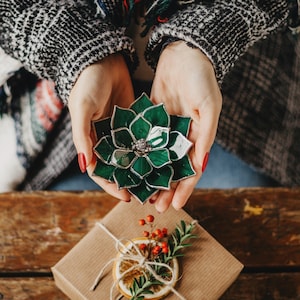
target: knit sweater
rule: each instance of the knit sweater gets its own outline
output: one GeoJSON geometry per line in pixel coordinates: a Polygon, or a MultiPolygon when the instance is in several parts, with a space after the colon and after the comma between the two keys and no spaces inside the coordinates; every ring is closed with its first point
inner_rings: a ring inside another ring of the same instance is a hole
{"type": "MultiPolygon", "coordinates": [[[[211,61],[215,69],[216,76],[222,90],[224,101],[217,137],[219,142],[251,164],[285,185],[298,185],[300,181],[300,147],[299,140],[300,105],[299,72],[300,46],[299,41],[286,31],[288,16],[288,1],[217,0],[213,1],[198,1],[183,6],[169,16],[167,22],[156,24],[149,33],[149,39],[145,54],[146,60],[153,69],[155,69],[162,47],[171,38],[181,39],[203,51],[211,61]]],[[[21,63],[25,70],[23,74],[34,74],[36,81],[46,80],[54,83],[55,93],[50,93],[52,101],[56,102],[58,97],[66,105],[71,90],[77,78],[85,67],[113,53],[120,52],[124,55],[129,67],[133,70],[138,62],[132,41],[126,34],[124,23],[116,21],[124,14],[121,0],[86,1],[80,0],[38,1],[17,1],[5,0],[0,2],[0,46],[7,55],[21,63]]],[[[44,188],[65,169],[76,154],[72,141],[70,119],[67,109],[62,108],[52,122],[52,126],[46,127],[33,109],[32,116],[40,127],[41,149],[35,153],[28,153],[18,131],[22,126],[21,117],[27,109],[19,105],[20,93],[14,94],[14,87],[25,82],[15,75],[11,78],[10,91],[18,113],[13,113],[18,139],[22,164],[28,173],[19,188],[28,190],[44,188]]],[[[23,94],[34,95],[37,87],[27,86],[23,94]]],[[[34,107],[35,96],[25,106],[34,107]]]]}

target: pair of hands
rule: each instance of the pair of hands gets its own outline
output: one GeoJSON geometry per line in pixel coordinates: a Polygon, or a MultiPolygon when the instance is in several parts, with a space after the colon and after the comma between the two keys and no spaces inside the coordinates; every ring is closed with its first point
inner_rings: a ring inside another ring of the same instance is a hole
{"type": "MultiPolygon", "coordinates": [[[[169,114],[187,116],[192,117],[189,140],[195,144],[189,153],[196,175],[172,185],[171,189],[167,191],[161,191],[152,197],[151,202],[155,202],[156,209],[160,212],[164,212],[172,204],[175,209],[183,207],[189,198],[202,174],[206,159],[215,138],[222,104],[222,97],[216,79],[212,64],[201,51],[188,47],[184,42],[178,41],[167,46],[162,52],[158,63],[150,97],[154,104],[163,102],[169,114]]],[[[118,190],[116,184],[110,183],[99,177],[92,176],[96,161],[92,148],[95,144],[91,130],[91,121],[111,116],[114,104],[126,108],[135,100],[129,71],[121,54],[114,54],[86,68],[79,77],[70,94],[69,107],[72,123],[73,140],[78,153],[83,157],[83,162],[87,167],[87,171],[90,177],[109,194],[124,201],[130,201],[131,195],[126,189],[118,190]]]]}

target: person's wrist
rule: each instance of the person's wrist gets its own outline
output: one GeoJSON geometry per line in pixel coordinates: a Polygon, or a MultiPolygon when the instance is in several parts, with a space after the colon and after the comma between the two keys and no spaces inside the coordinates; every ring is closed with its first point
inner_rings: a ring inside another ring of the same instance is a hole
{"type": "Polygon", "coordinates": [[[202,50],[195,46],[183,40],[174,40],[169,43],[169,44],[165,46],[164,50],[168,51],[174,51],[184,53],[189,53],[189,54],[197,56],[197,59],[200,59],[203,64],[208,68],[210,68],[214,73],[214,68],[212,63],[208,57],[202,52],[202,50]]]}

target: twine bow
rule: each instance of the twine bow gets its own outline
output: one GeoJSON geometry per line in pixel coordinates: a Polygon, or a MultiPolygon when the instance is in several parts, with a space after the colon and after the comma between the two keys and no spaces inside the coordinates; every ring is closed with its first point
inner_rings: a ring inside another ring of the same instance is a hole
{"type": "Polygon", "coordinates": [[[143,275],[147,278],[145,270],[147,270],[153,277],[164,285],[169,286],[170,290],[181,300],[187,300],[182,295],[173,288],[176,278],[174,271],[168,264],[152,261],[147,260],[145,256],[141,252],[139,248],[132,240],[126,239],[121,240],[116,237],[101,223],[97,222],[96,224],[108,234],[111,238],[115,240],[116,244],[116,249],[120,256],[112,259],[107,262],[100,271],[92,286],[90,290],[93,291],[97,288],[102,278],[104,272],[108,265],[114,262],[120,262],[128,260],[138,262],[135,264],[121,274],[114,282],[111,287],[110,292],[110,300],[113,300],[113,292],[119,283],[127,274],[136,269],[142,269],[143,275]],[[171,280],[166,280],[156,273],[156,271],[152,268],[156,266],[161,266],[166,268],[170,271],[171,275],[171,280]],[[121,241],[125,241],[130,244],[126,246],[121,241]]]}

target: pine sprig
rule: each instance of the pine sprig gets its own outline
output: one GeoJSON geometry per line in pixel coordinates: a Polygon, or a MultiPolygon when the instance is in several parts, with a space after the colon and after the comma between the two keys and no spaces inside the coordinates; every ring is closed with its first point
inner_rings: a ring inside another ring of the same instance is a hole
{"type": "Polygon", "coordinates": [[[174,258],[181,257],[185,255],[180,251],[185,248],[193,245],[191,243],[187,243],[187,240],[194,239],[192,238],[197,238],[197,235],[191,233],[195,227],[195,223],[191,223],[188,225],[182,220],[181,219],[180,225],[177,225],[174,231],[171,235],[168,240],[169,249],[168,253],[163,256],[162,262],[167,263],[173,259],[174,258]]]}
{"type": "MultiPolygon", "coordinates": [[[[184,256],[181,252],[182,249],[192,246],[192,244],[186,241],[197,237],[197,235],[191,233],[195,227],[195,223],[193,222],[188,225],[181,219],[180,225],[177,225],[174,231],[168,238],[168,243],[169,249],[168,253],[161,253],[154,261],[162,263],[169,264],[172,259],[184,256]]],[[[130,300],[143,300],[145,294],[153,294],[151,287],[154,285],[162,285],[161,281],[157,281],[154,277],[150,275],[150,279],[145,277],[147,276],[143,275],[138,278],[140,279],[135,279],[132,286],[130,290],[132,296],[130,300]]],[[[171,275],[165,270],[167,269],[163,266],[154,266],[155,271],[160,277],[166,278],[171,275]]]]}
{"type": "Polygon", "coordinates": [[[161,282],[155,280],[153,281],[150,279],[147,280],[145,276],[142,276],[137,279],[135,277],[132,287],[130,288],[130,292],[132,296],[130,299],[131,300],[143,300],[145,294],[153,294],[154,292],[150,290],[150,286],[151,287],[154,285],[161,285],[161,282]]]}

